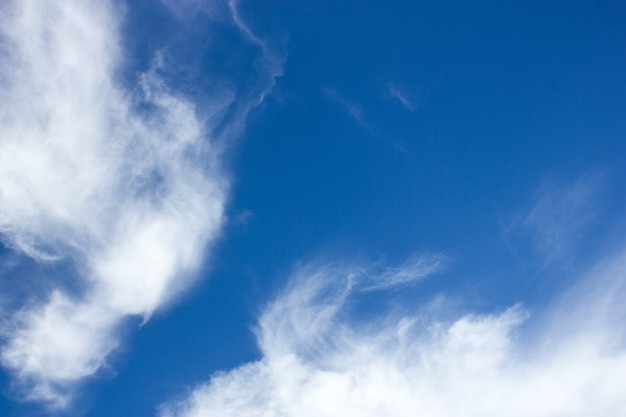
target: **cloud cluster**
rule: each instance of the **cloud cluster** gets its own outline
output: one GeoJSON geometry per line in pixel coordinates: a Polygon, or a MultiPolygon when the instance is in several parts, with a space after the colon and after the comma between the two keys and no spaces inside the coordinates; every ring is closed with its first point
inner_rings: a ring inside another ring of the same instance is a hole
{"type": "MultiPolygon", "coordinates": [[[[213,117],[201,120],[192,100],[170,90],[159,72],[164,64],[158,53],[151,68],[139,77],[138,85],[125,89],[119,80],[123,62],[120,11],[124,6],[114,1],[50,0],[5,1],[0,7],[0,235],[5,246],[48,266],[45,287],[51,288],[44,300],[32,299],[3,320],[0,361],[15,377],[16,386],[26,399],[45,402],[54,407],[66,407],[77,383],[104,366],[108,354],[120,344],[118,329],[129,315],[146,318],[190,284],[209,244],[218,236],[223,220],[228,184],[219,163],[220,151],[207,136],[216,125],[233,135],[242,129],[247,112],[260,103],[272,87],[279,62],[246,99],[239,101],[233,91],[212,99],[213,117]],[[60,264],[70,264],[72,268],[55,268],[60,264]],[[236,116],[228,113],[236,106],[236,116]]],[[[245,38],[252,34],[236,13],[234,22],[245,38]]],[[[20,276],[6,276],[2,279],[20,280],[20,276]]]]}
{"type": "Polygon", "coordinates": [[[622,323],[626,309],[620,301],[626,294],[626,255],[625,251],[591,271],[569,293],[555,301],[550,310],[535,317],[518,305],[493,314],[469,314],[450,319],[442,314],[447,308],[437,308],[437,302],[402,316],[390,314],[377,321],[365,323],[350,315],[350,301],[361,290],[360,269],[313,265],[297,270],[286,290],[267,306],[259,321],[257,337],[262,356],[260,360],[213,376],[207,383],[197,387],[184,399],[161,406],[160,417],[257,416],[273,417],[476,416],[579,416],[602,415],[623,416],[626,405],[623,389],[626,384],[626,341],[622,323]]]}

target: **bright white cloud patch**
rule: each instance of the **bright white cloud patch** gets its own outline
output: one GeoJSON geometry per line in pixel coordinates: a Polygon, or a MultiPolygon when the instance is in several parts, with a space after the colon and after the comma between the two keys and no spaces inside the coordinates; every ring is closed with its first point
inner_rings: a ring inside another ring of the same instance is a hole
{"type": "MultiPolygon", "coordinates": [[[[26,399],[45,402],[58,408],[67,405],[76,384],[102,367],[108,354],[120,343],[116,332],[125,317],[136,315],[145,318],[188,285],[192,273],[203,261],[204,249],[217,237],[223,220],[227,183],[218,164],[219,152],[206,136],[216,124],[224,131],[240,132],[245,114],[265,96],[273,84],[276,67],[247,103],[238,103],[238,113],[223,121],[236,98],[232,91],[212,99],[213,113],[207,124],[198,118],[193,102],[171,91],[157,74],[163,62],[157,54],[153,68],[140,77],[140,84],[132,94],[117,83],[122,60],[119,13],[123,5],[107,1],[18,1],[1,4],[0,107],[0,231],[4,244],[48,266],[47,286],[54,287],[57,280],[65,282],[40,302],[33,300],[3,321],[1,361],[15,376],[15,381],[26,399]],[[71,277],[55,277],[55,260],[72,263],[71,277]]],[[[246,27],[237,15],[236,26],[246,27]]]]}
{"type": "Polygon", "coordinates": [[[621,301],[625,295],[626,251],[596,268],[544,315],[535,318],[518,305],[490,315],[469,314],[454,319],[442,318],[436,303],[405,316],[388,315],[380,321],[365,323],[350,318],[350,298],[359,291],[362,273],[354,269],[309,266],[296,272],[287,290],[266,308],[259,321],[257,336],[262,355],[261,360],[213,376],[209,382],[194,389],[186,399],[161,407],[161,417],[258,416],[272,417],[469,416],[557,416],[626,415],[626,400],[623,389],[626,384],[626,343],[623,323],[625,308],[621,301]]]}

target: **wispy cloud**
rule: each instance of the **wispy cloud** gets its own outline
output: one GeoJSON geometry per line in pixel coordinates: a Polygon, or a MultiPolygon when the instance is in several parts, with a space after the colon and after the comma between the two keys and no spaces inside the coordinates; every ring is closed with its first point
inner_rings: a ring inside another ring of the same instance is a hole
{"type": "Polygon", "coordinates": [[[603,188],[603,177],[598,173],[584,175],[570,183],[560,183],[550,179],[545,179],[532,197],[529,208],[521,212],[507,226],[505,232],[508,238],[521,239],[528,239],[536,251],[544,258],[546,263],[565,260],[572,255],[572,251],[582,234],[599,213],[599,204],[598,197],[603,188]]]}
{"type": "MultiPolygon", "coordinates": [[[[152,68],[141,75],[136,95],[131,93],[116,82],[123,58],[120,23],[113,3],[106,1],[44,1],[6,2],[1,9],[2,60],[0,66],[0,228],[4,243],[18,252],[48,266],[45,286],[54,288],[43,301],[28,300],[21,309],[3,318],[1,362],[13,375],[23,398],[59,407],[67,406],[78,383],[103,367],[110,352],[120,344],[118,331],[127,316],[138,316],[144,319],[189,286],[208,246],[218,237],[223,221],[228,182],[220,165],[220,150],[208,135],[219,125],[223,141],[242,131],[247,113],[260,103],[271,89],[282,63],[274,57],[265,57],[273,66],[249,94],[239,98],[231,91],[211,100],[216,110],[206,123],[199,116],[192,100],[171,90],[159,74],[165,64],[157,53],[152,68]],[[72,264],[72,270],[54,268],[57,261],[72,264]],[[58,271],[72,276],[56,277],[58,271]]],[[[235,24],[247,39],[251,34],[231,4],[235,24]]]]}
{"type": "Polygon", "coordinates": [[[362,128],[369,130],[369,127],[364,118],[363,109],[357,104],[353,102],[348,100],[333,89],[329,88],[326,88],[323,90],[325,95],[338,105],[362,128]]]}
{"type": "Polygon", "coordinates": [[[406,94],[401,91],[392,83],[387,84],[387,93],[393,98],[399,101],[403,105],[406,110],[413,111],[415,108],[414,104],[410,101],[406,94]]]}
{"type": "Polygon", "coordinates": [[[382,133],[373,126],[365,116],[362,106],[346,98],[334,89],[326,88],[322,91],[326,96],[341,108],[357,125],[361,129],[367,134],[372,137],[385,142],[392,146],[396,150],[403,153],[408,154],[408,150],[401,144],[396,141],[391,139],[386,135],[382,133]]]}
{"type": "Polygon", "coordinates": [[[159,0],[167,7],[179,18],[186,19],[194,16],[201,12],[210,12],[209,8],[219,3],[217,2],[212,4],[206,1],[200,0],[159,0]]]}
{"type": "Polygon", "coordinates": [[[448,259],[446,255],[438,253],[421,253],[412,256],[400,266],[389,267],[385,267],[378,271],[373,272],[368,272],[364,281],[361,287],[364,290],[379,290],[403,287],[407,285],[413,284],[425,278],[441,272],[445,269],[448,259]]]}
{"type": "Polygon", "coordinates": [[[312,265],[296,271],[286,291],[269,305],[259,319],[257,338],[262,354],[261,360],[213,376],[210,381],[195,388],[187,398],[161,406],[160,417],[239,416],[343,416],[488,416],[623,415],[624,405],[623,387],[626,383],[626,348],[622,321],[626,307],[617,301],[626,295],[626,251],[593,270],[566,296],[556,300],[549,312],[535,317],[519,305],[491,314],[467,314],[451,320],[440,316],[435,308],[425,308],[407,316],[386,315],[381,321],[354,323],[345,312],[350,299],[355,296],[354,276],[359,270],[312,265]],[[607,291],[579,291],[583,287],[599,285],[607,291]]]}

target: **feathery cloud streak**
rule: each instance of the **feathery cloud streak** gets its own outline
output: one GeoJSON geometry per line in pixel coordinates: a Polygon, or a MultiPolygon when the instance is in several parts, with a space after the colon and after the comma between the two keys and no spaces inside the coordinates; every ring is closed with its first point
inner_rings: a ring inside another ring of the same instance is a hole
{"type": "Polygon", "coordinates": [[[323,91],[325,95],[338,105],[356,122],[358,126],[367,130],[369,128],[365,120],[363,113],[363,109],[358,105],[348,100],[342,96],[336,91],[326,87],[323,91]]]}
{"type": "Polygon", "coordinates": [[[341,108],[356,124],[363,132],[372,137],[383,141],[391,145],[394,149],[403,153],[408,153],[408,150],[400,143],[388,137],[373,126],[365,116],[365,113],[362,107],[358,104],[347,99],[335,90],[330,88],[324,88],[323,92],[325,96],[341,108]]]}
{"type": "Polygon", "coordinates": [[[624,415],[626,400],[622,394],[626,381],[626,341],[622,323],[626,309],[620,301],[626,293],[626,250],[595,268],[565,296],[558,299],[547,313],[534,317],[519,305],[494,314],[469,314],[453,319],[442,314],[448,309],[435,302],[404,316],[390,314],[378,321],[368,323],[356,322],[349,317],[350,300],[359,292],[359,270],[312,265],[296,271],[287,289],[269,305],[259,319],[257,338],[262,355],[260,360],[213,376],[209,382],[194,389],[185,400],[164,405],[160,411],[160,417],[257,416],[277,417],[394,416],[553,416],[624,415]]]}
{"type": "Polygon", "coordinates": [[[389,83],[387,87],[387,91],[390,96],[395,99],[399,101],[406,110],[413,111],[415,108],[414,104],[409,100],[405,94],[392,83],[389,83]]]}
{"type": "MultiPolygon", "coordinates": [[[[247,112],[260,103],[273,86],[281,64],[262,50],[271,68],[261,82],[241,97],[233,90],[211,99],[212,116],[202,121],[192,100],[170,90],[159,72],[164,64],[157,53],[153,67],[140,76],[136,94],[122,87],[117,77],[124,63],[119,10],[124,5],[111,1],[25,1],[5,2],[1,7],[0,128],[0,232],[5,245],[49,267],[45,286],[53,288],[43,300],[32,299],[3,318],[1,362],[12,373],[22,397],[57,407],[67,406],[78,383],[99,370],[120,342],[118,331],[125,318],[138,315],[147,321],[152,312],[189,286],[209,244],[218,236],[223,221],[228,182],[219,163],[220,147],[207,136],[219,125],[223,141],[242,130],[247,112]],[[72,265],[71,277],[59,277],[55,267],[59,260],[72,265]]],[[[245,39],[251,33],[236,13],[235,23],[245,39]]],[[[4,276],[16,280],[20,276],[4,276]]]]}
{"type": "Polygon", "coordinates": [[[543,257],[545,263],[561,261],[567,261],[573,254],[573,250],[588,226],[594,221],[600,211],[599,196],[604,189],[603,176],[597,173],[588,173],[573,181],[565,184],[556,182],[550,178],[544,179],[540,186],[534,194],[529,208],[516,216],[506,230],[507,237],[527,239],[537,253],[543,257]]]}

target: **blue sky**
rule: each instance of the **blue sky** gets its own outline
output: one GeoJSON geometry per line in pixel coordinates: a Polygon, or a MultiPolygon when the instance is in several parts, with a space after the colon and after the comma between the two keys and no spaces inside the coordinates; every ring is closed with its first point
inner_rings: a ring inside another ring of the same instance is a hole
{"type": "Polygon", "coordinates": [[[191,417],[208,416],[552,416],[625,415],[626,355],[626,240],[626,163],[626,6],[618,1],[540,2],[356,2],[148,0],[134,1],[10,1],[0,5],[0,415],[14,417],[47,415],[191,417]]]}

